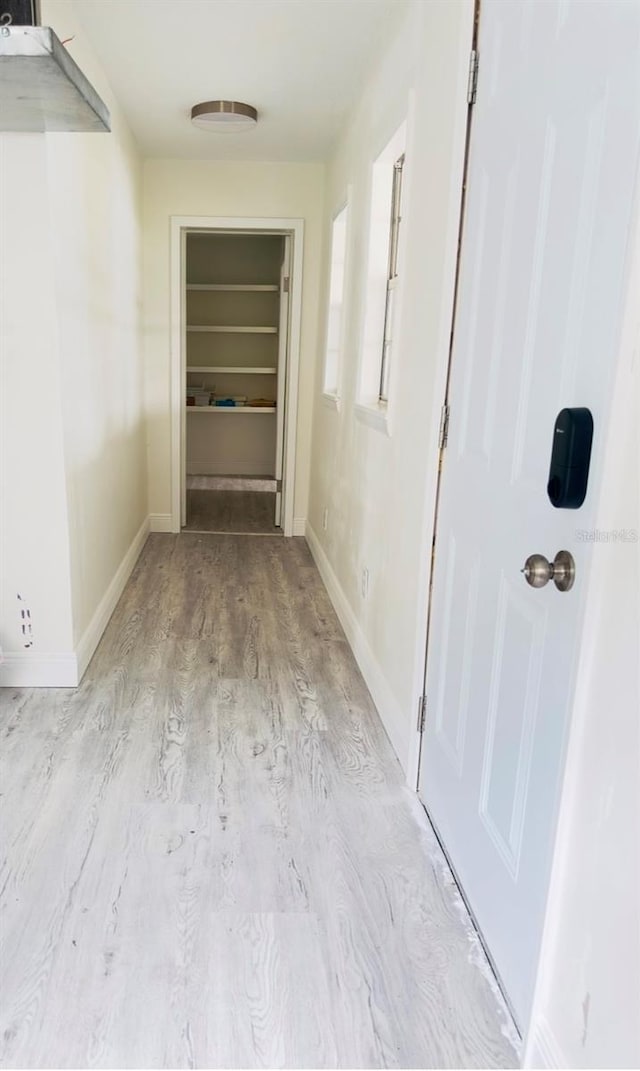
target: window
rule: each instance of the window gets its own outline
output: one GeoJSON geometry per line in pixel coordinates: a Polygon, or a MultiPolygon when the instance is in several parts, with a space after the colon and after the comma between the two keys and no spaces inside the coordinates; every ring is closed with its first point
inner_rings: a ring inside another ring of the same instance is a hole
{"type": "Polygon", "coordinates": [[[406,123],[403,123],[373,164],[372,173],[366,287],[357,411],[359,416],[366,422],[386,430],[386,412],[392,375],[393,359],[397,342],[399,321],[399,288],[403,232],[402,217],[403,180],[405,176],[405,155],[406,123]]]}
{"type": "Polygon", "coordinates": [[[394,162],[391,201],[391,212],[389,238],[389,255],[386,290],[385,312],[380,373],[379,401],[384,403],[388,401],[389,372],[393,335],[393,321],[398,279],[398,256],[401,213],[402,177],[405,157],[404,153],[394,162]]]}
{"type": "Polygon", "coordinates": [[[323,392],[336,400],[339,395],[343,332],[343,317],[348,209],[346,204],[334,218],[332,226],[330,271],[323,392]]]}

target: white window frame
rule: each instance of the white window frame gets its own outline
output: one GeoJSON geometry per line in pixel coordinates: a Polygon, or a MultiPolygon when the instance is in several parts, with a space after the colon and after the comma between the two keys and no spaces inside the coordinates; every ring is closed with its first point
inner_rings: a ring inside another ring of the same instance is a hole
{"type": "Polygon", "coordinates": [[[405,213],[403,196],[406,192],[406,161],[407,123],[405,119],[372,164],[367,266],[362,327],[358,389],[355,410],[357,417],[366,424],[389,434],[388,409],[393,392],[394,368],[393,358],[400,328],[400,282],[402,275],[403,239],[407,229],[400,224],[405,213]]]}
{"type": "Polygon", "coordinates": [[[325,339],[323,373],[323,400],[337,408],[340,402],[345,329],[345,300],[347,276],[349,225],[349,196],[332,217],[331,230],[331,240],[325,328],[325,339]]]}
{"type": "Polygon", "coordinates": [[[402,217],[402,189],[405,155],[404,151],[393,164],[393,174],[389,236],[389,255],[386,291],[384,324],[380,365],[380,376],[378,398],[379,403],[387,405],[389,393],[389,382],[394,336],[394,313],[397,313],[397,295],[399,277],[398,272],[400,229],[402,217]]]}

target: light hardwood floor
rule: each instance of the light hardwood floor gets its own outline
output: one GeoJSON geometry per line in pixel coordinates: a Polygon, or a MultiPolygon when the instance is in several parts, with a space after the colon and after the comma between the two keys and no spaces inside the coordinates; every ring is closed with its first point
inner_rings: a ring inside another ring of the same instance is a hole
{"type": "Polygon", "coordinates": [[[3,862],[1,875],[0,1042],[4,1067],[218,1068],[223,1067],[516,1067],[509,1022],[433,836],[401,772],[303,540],[180,534],[151,536],[80,688],[73,690],[2,690],[0,701],[3,862]]]}
{"type": "Polygon", "coordinates": [[[223,489],[214,490],[190,488],[187,491],[187,523],[184,531],[227,533],[245,533],[271,535],[281,535],[283,530],[274,525],[276,493],[255,490],[223,489]]]}
{"type": "Polygon", "coordinates": [[[187,474],[187,489],[204,490],[224,490],[247,491],[276,492],[276,480],[268,476],[225,476],[197,475],[187,474]]]}

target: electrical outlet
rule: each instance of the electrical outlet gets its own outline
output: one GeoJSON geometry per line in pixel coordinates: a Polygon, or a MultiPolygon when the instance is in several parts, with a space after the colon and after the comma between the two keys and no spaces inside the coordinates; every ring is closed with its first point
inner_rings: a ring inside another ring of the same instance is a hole
{"type": "Polygon", "coordinates": [[[325,507],[323,511],[322,520],[322,529],[326,532],[328,525],[328,514],[329,512],[328,507],[325,507]]]}
{"type": "Polygon", "coordinates": [[[369,591],[369,572],[367,568],[363,568],[361,576],[361,593],[363,599],[367,599],[369,591]]]}

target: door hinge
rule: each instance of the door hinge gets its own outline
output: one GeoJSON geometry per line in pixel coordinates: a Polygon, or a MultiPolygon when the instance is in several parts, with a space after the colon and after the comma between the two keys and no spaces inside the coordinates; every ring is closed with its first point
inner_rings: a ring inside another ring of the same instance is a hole
{"type": "Polygon", "coordinates": [[[438,446],[439,450],[443,450],[446,448],[448,440],[449,420],[450,408],[448,404],[442,405],[438,446]]]}
{"type": "Polygon", "coordinates": [[[417,731],[422,734],[425,728],[426,716],[427,696],[424,694],[419,697],[418,706],[417,731]]]}
{"type": "Polygon", "coordinates": [[[468,78],[467,99],[469,105],[474,104],[476,100],[478,76],[478,52],[473,49],[470,53],[468,78]]]}
{"type": "Polygon", "coordinates": [[[280,479],[276,480],[276,492],[282,492],[282,481],[283,480],[280,479]]]}
{"type": "Polygon", "coordinates": [[[283,282],[283,292],[285,293],[289,293],[290,289],[290,277],[284,277],[283,282]]]}

